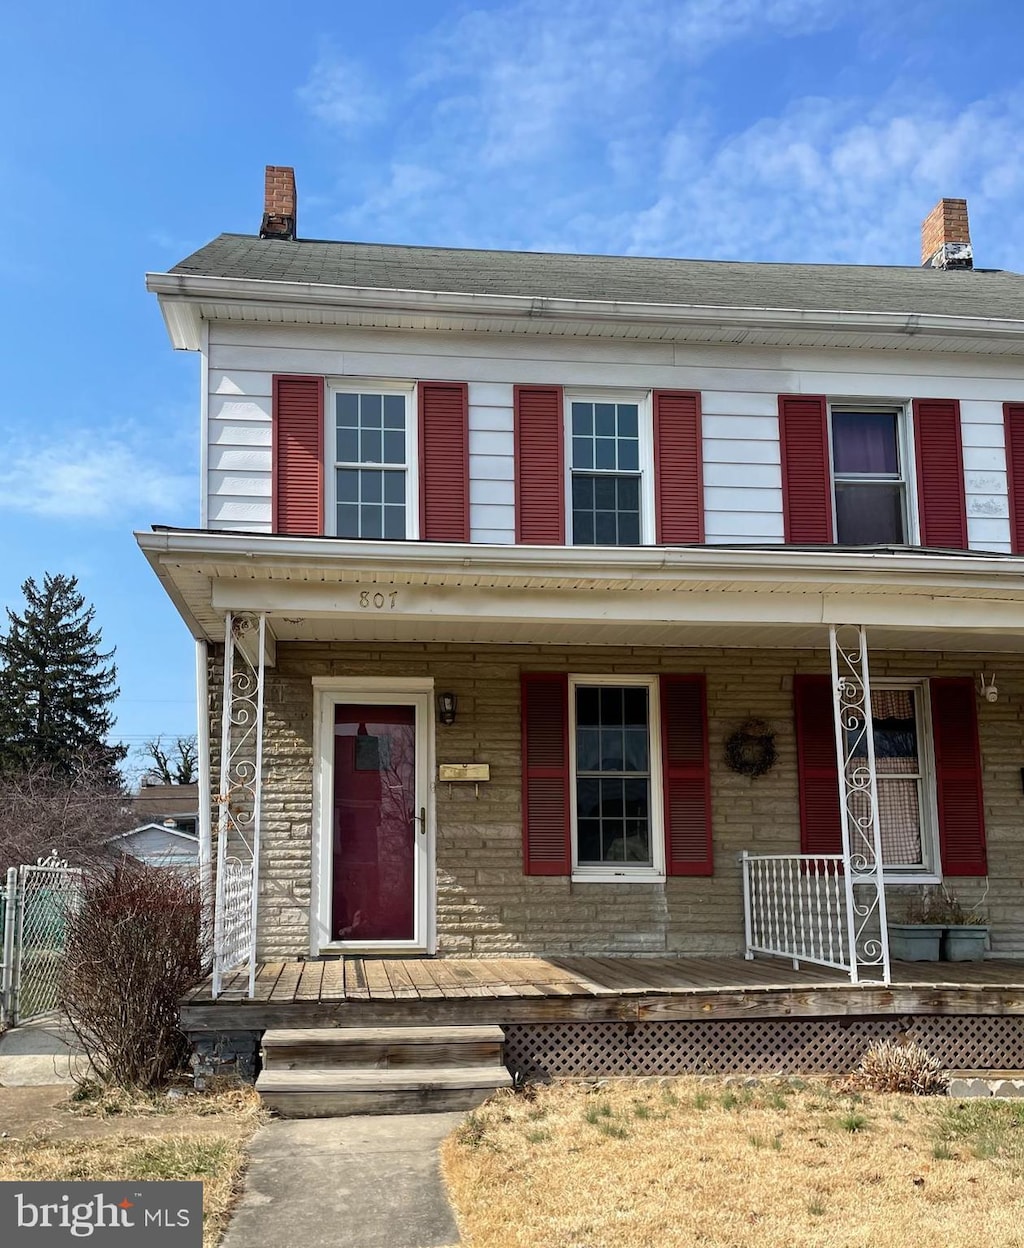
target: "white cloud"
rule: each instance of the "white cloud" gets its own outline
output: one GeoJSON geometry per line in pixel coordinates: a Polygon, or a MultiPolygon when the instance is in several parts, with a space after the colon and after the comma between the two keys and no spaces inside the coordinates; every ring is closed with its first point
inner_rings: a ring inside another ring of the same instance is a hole
{"type": "Polygon", "coordinates": [[[107,521],[137,512],[144,521],[169,520],[193,508],[196,489],[194,473],[160,462],[151,451],[147,453],[128,438],[77,431],[59,439],[15,442],[9,439],[5,465],[0,471],[0,508],[42,518],[107,521]]]}
{"type": "Polygon", "coordinates": [[[924,215],[942,195],[967,196],[974,217],[981,217],[1024,188],[1017,138],[1024,123],[1024,96],[1010,95],[973,102],[959,109],[942,100],[909,104],[895,97],[879,101],[808,99],[797,101],[779,117],[767,118],[722,142],[692,145],[688,131],[668,137],[656,199],[630,221],[618,220],[632,251],[758,259],[896,263],[917,263],[917,229],[924,215]]]}
{"type": "Polygon", "coordinates": [[[393,124],[386,137],[348,144],[332,217],[322,208],[324,234],[449,245],[779,260],[916,263],[919,221],[942,194],[969,197],[979,261],[998,267],[1023,267],[1007,222],[1017,216],[1023,171],[1018,158],[1024,96],[1002,94],[966,102],[944,84],[933,90],[919,68],[907,71],[907,86],[892,72],[882,93],[839,71],[828,99],[792,96],[760,119],[750,95],[729,92],[713,60],[716,51],[755,43],[799,84],[798,65],[809,49],[793,42],[844,23],[843,38],[868,56],[881,24],[895,20],[882,0],[636,0],[626,7],[616,0],[515,0],[445,18],[411,53],[415,76],[394,75],[393,124]],[[994,245],[981,246],[987,218],[994,245]]]}
{"type": "Polygon", "coordinates": [[[835,25],[850,7],[845,0],[634,0],[626,6],[615,0],[564,0],[554,6],[546,0],[522,0],[502,8],[471,11],[452,25],[438,30],[427,47],[419,82],[455,88],[445,103],[446,123],[459,122],[475,139],[480,162],[494,168],[527,162],[564,148],[575,133],[599,128],[602,142],[614,147],[657,107],[657,77],[672,64],[677,91],[694,72],[694,67],[721,46],[764,35],[792,36],[835,25]]]}
{"type": "Polygon", "coordinates": [[[330,48],[325,48],[314,66],[306,83],[298,89],[297,96],[301,104],[318,120],[333,129],[350,132],[377,121],[384,112],[384,100],[358,63],[330,48]]]}

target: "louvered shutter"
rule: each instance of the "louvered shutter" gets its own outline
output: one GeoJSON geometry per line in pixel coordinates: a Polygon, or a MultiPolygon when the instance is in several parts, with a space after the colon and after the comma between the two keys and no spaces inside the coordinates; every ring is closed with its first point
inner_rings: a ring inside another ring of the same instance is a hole
{"type": "Polygon", "coordinates": [[[656,530],[658,544],[701,543],[704,539],[702,437],[700,395],[692,392],[655,391],[653,396],[656,530]]]}
{"type": "Polygon", "coordinates": [[[972,677],[960,678],[935,678],[930,681],[942,874],[949,876],[983,876],[987,874],[987,861],[981,764],[974,683],[972,677]]]}
{"type": "Polygon", "coordinates": [[[968,543],[960,415],[959,403],[955,400],[915,400],[913,407],[921,545],[966,550],[968,543]]]}
{"type": "Polygon", "coordinates": [[[1011,546],[1013,553],[1024,553],[1024,403],[1006,403],[1004,407],[1004,426],[1009,499],[1011,546]]]}
{"type": "Polygon", "coordinates": [[[470,538],[468,394],[467,383],[449,382],[420,382],[419,388],[420,472],[420,535],[423,540],[443,542],[468,542],[470,538]]]}
{"type": "Polygon", "coordinates": [[[782,472],[785,542],[797,544],[826,544],[833,542],[832,496],[826,399],[822,396],[780,395],[778,399],[782,472]]]}
{"type": "Polygon", "coordinates": [[[279,375],[272,378],[272,523],[274,533],[300,535],[322,535],[324,530],[324,378],[315,376],[279,375]]]}
{"type": "Polygon", "coordinates": [[[713,859],[706,694],[705,678],[701,676],[663,675],[660,682],[666,857],[667,875],[712,875],[713,859]]]}
{"type": "Polygon", "coordinates": [[[842,854],[842,840],[838,773],[831,678],[818,675],[796,675],[794,679],[794,703],[799,785],[801,853],[813,855],[842,854]]]}
{"type": "Polygon", "coordinates": [[[516,541],[525,544],[562,545],[565,540],[565,495],[562,408],[562,389],[556,386],[516,385],[514,389],[516,541]]]}
{"type": "Polygon", "coordinates": [[[558,673],[524,673],[521,682],[522,744],[522,804],[524,873],[528,875],[569,875],[571,868],[570,830],[568,677],[558,673]]]}

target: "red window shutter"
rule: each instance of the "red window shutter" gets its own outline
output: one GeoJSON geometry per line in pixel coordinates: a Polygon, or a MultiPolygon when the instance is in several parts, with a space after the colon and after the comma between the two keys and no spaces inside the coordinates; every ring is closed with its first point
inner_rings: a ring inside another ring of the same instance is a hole
{"type": "Polygon", "coordinates": [[[713,859],[706,690],[703,675],[689,676],[664,675],[660,680],[666,856],[667,875],[712,875],[713,859]]]}
{"type": "Polygon", "coordinates": [[[704,539],[702,433],[700,394],[689,392],[655,391],[653,396],[656,529],[658,544],[701,543],[704,539]]]}
{"type": "Polygon", "coordinates": [[[324,378],[313,376],[279,375],[272,379],[272,523],[274,533],[301,535],[322,535],[324,531],[324,453],[323,440],[324,418],[324,378]]]}
{"type": "Polygon", "coordinates": [[[1011,548],[1014,553],[1024,553],[1024,403],[1005,403],[1004,408],[1004,423],[1010,518],[1011,548]]]}
{"type": "Polygon", "coordinates": [[[780,395],[778,399],[784,514],[784,539],[788,544],[825,544],[833,542],[831,479],[826,399],[822,396],[780,395]]]}
{"type": "Polygon", "coordinates": [[[913,404],[921,545],[965,550],[968,544],[960,414],[959,403],[955,400],[915,400],[913,404]]]}
{"type": "Polygon", "coordinates": [[[420,382],[419,387],[420,475],[420,535],[423,540],[445,542],[468,542],[470,537],[468,397],[468,384],[455,382],[420,382]]]}
{"type": "Polygon", "coordinates": [[[562,389],[557,386],[515,385],[514,390],[516,532],[516,541],[523,544],[563,545],[565,541],[564,449],[562,415],[562,389]]]}
{"type": "Polygon", "coordinates": [[[832,690],[830,677],[818,675],[795,675],[794,680],[794,701],[800,811],[801,853],[813,855],[842,854],[842,838],[832,690]]]}
{"type": "Polygon", "coordinates": [[[930,681],[942,873],[951,876],[987,876],[987,860],[981,766],[974,683],[972,677],[960,678],[935,678],[930,681]]]}
{"type": "Polygon", "coordinates": [[[560,673],[524,673],[521,682],[522,738],[522,806],[524,857],[524,873],[528,875],[569,875],[571,868],[570,832],[568,677],[560,673]]]}

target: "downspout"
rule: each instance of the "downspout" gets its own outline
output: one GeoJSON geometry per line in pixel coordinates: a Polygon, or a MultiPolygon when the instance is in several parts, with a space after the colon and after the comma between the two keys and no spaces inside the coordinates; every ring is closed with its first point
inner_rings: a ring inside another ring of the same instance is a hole
{"type": "Polygon", "coordinates": [[[199,818],[199,852],[201,884],[204,906],[208,914],[212,901],[212,830],[211,807],[212,785],[211,776],[209,710],[208,695],[208,642],[204,639],[196,639],[197,752],[198,758],[199,818]]]}

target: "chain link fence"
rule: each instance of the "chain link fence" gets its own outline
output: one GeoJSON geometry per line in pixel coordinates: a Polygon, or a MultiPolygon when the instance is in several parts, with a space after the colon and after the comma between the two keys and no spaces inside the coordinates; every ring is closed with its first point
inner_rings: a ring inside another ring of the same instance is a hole
{"type": "Polygon", "coordinates": [[[82,897],[82,871],[51,855],[32,864],[10,869],[0,905],[3,939],[0,967],[0,1025],[13,1026],[54,1010],[57,1006],[66,944],[68,916],[78,910],[82,897]]]}

